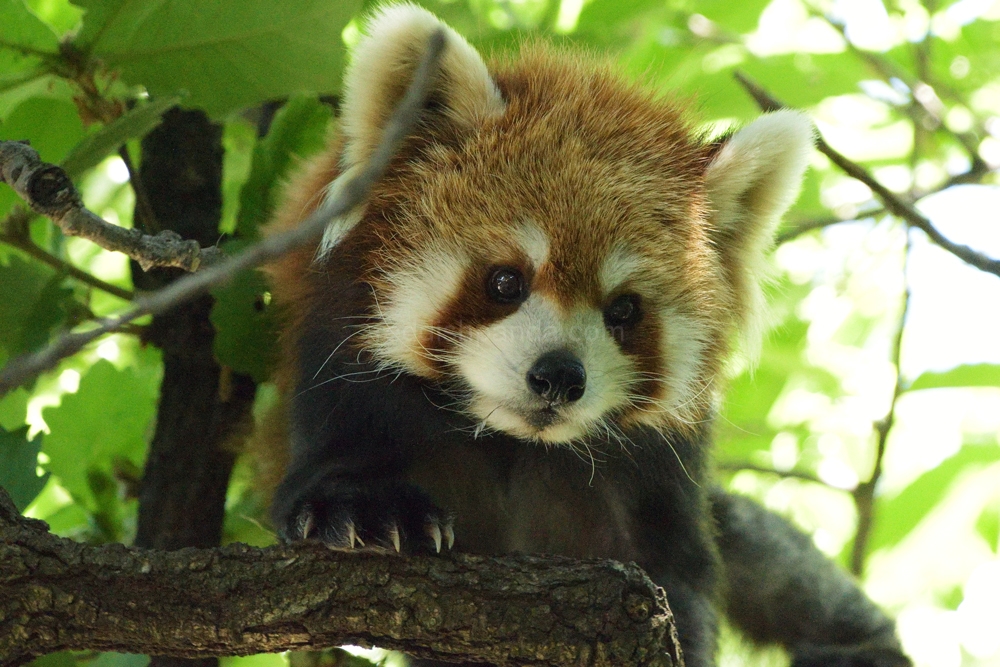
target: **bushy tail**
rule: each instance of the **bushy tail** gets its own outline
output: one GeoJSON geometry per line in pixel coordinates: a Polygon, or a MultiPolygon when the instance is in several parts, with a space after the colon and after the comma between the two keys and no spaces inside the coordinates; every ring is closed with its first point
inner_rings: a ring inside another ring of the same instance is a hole
{"type": "Polygon", "coordinates": [[[912,662],[903,654],[895,632],[895,624],[860,589],[854,580],[820,552],[809,538],[784,519],[770,512],[752,500],[715,489],[711,495],[712,509],[718,528],[718,544],[725,570],[723,598],[728,618],[743,633],[756,642],[782,644],[792,653],[793,667],[908,667],[912,662]]]}

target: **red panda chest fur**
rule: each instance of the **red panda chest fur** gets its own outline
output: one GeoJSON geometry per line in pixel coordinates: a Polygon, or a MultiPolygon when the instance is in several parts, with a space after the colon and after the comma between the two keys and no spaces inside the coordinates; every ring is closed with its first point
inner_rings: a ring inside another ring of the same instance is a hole
{"type": "Polygon", "coordinates": [[[610,558],[626,562],[643,560],[639,547],[632,538],[633,528],[627,503],[615,486],[606,484],[595,462],[587,461],[585,453],[578,453],[579,460],[567,461],[561,456],[521,456],[500,467],[488,451],[490,442],[477,445],[459,444],[436,449],[432,455],[422,457],[409,473],[408,479],[453,513],[457,548],[474,553],[549,553],[581,558],[610,558]]]}

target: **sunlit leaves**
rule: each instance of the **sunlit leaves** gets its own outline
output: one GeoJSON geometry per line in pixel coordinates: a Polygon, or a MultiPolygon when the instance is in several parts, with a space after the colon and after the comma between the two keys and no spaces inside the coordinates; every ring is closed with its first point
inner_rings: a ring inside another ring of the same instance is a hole
{"type": "Polygon", "coordinates": [[[965,445],[957,453],[913,482],[895,497],[881,499],[877,505],[875,526],[869,544],[869,552],[894,545],[909,534],[946,494],[950,487],[961,475],[985,465],[1000,461],[1000,448],[995,443],[986,445],[965,445]]]}
{"type": "Polygon", "coordinates": [[[76,3],[88,10],[76,43],[117,72],[128,82],[143,85],[155,97],[187,91],[186,103],[217,115],[303,90],[334,92],[338,89],[345,50],[339,35],[360,5],[360,1],[298,0],[223,0],[208,4],[194,0],[80,0],[76,3]]]}
{"type": "Polygon", "coordinates": [[[0,0],[0,26],[4,27],[0,33],[0,92],[31,78],[41,71],[42,62],[47,55],[56,53],[58,46],[58,41],[54,32],[33,14],[29,10],[23,0],[0,0]]]}
{"type": "Polygon", "coordinates": [[[41,53],[48,54],[55,53],[58,47],[58,41],[54,32],[33,14],[25,4],[23,0],[0,0],[0,25],[4,25],[4,30],[0,39],[0,50],[8,50],[28,55],[41,53]]]}
{"type": "Polygon", "coordinates": [[[81,378],[78,391],[64,396],[61,405],[44,410],[44,416],[52,432],[45,440],[43,451],[50,459],[46,467],[77,500],[92,510],[97,510],[106,489],[105,481],[112,472],[116,459],[123,459],[139,465],[144,461],[147,437],[150,431],[157,398],[160,372],[155,363],[158,356],[151,350],[142,355],[143,364],[137,368],[119,369],[107,361],[99,361],[81,378]]]}

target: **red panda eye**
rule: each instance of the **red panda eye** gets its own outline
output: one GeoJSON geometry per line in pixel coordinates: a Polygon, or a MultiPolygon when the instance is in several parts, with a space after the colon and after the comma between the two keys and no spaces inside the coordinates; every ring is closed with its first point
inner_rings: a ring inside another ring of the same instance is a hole
{"type": "Polygon", "coordinates": [[[491,272],[487,285],[487,292],[491,299],[499,303],[506,304],[522,301],[526,292],[523,275],[516,269],[508,267],[500,267],[491,272]]]}
{"type": "Polygon", "coordinates": [[[642,316],[640,304],[640,297],[636,294],[624,294],[615,298],[605,309],[603,314],[605,325],[609,327],[631,327],[638,323],[642,316]]]}

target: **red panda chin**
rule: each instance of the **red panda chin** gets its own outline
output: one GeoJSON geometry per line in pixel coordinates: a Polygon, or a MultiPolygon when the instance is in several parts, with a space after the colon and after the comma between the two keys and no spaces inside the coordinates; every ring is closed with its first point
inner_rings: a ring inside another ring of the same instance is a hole
{"type": "Polygon", "coordinates": [[[476,433],[491,430],[500,431],[520,439],[554,445],[570,445],[574,442],[584,440],[595,429],[596,423],[579,422],[564,412],[551,408],[532,408],[520,410],[496,403],[486,397],[472,400],[470,411],[478,421],[476,433]]]}

